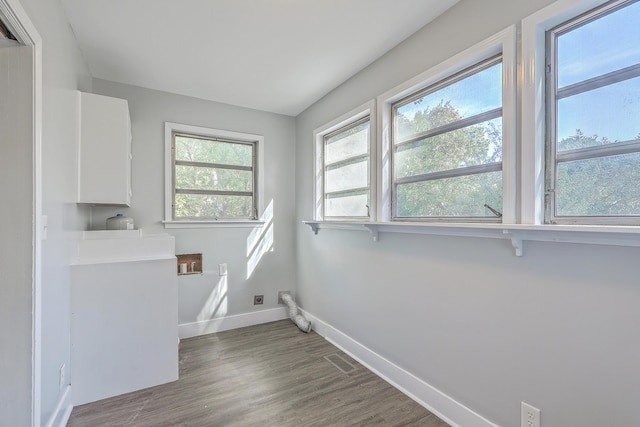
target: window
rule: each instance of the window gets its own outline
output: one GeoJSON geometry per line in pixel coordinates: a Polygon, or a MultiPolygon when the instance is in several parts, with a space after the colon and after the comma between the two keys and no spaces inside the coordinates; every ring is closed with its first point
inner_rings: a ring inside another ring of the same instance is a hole
{"type": "Polygon", "coordinates": [[[503,201],[502,166],[502,119],[503,81],[502,56],[494,56],[414,93],[392,105],[392,218],[397,220],[422,219],[489,221],[501,221],[503,201]]]}
{"type": "Polygon", "coordinates": [[[546,90],[547,91],[545,221],[550,223],[639,224],[640,217],[640,107],[640,1],[615,1],[547,30],[546,47],[547,67],[546,90]]]}
{"type": "Polygon", "coordinates": [[[170,161],[168,197],[171,205],[167,207],[167,221],[195,221],[256,220],[258,216],[257,190],[258,186],[258,154],[261,137],[253,135],[167,123],[165,127],[170,151],[170,161]]]}
{"type": "Polygon", "coordinates": [[[345,127],[324,136],[324,184],[324,218],[356,217],[365,218],[369,216],[370,191],[369,174],[370,121],[368,116],[345,127]]]}
{"type": "Polygon", "coordinates": [[[326,220],[369,220],[373,214],[373,206],[371,194],[372,171],[371,164],[371,112],[373,107],[369,105],[360,108],[315,131],[316,147],[316,218],[326,220]]]}

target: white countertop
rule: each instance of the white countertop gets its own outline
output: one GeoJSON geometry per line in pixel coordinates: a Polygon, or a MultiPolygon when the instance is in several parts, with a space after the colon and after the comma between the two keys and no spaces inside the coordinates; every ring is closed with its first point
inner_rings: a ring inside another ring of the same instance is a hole
{"type": "Polygon", "coordinates": [[[175,257],[175,240],[173,236],[168,234],[144,234],[142,230],[98,230],[82,232],[77,240],[71,258],[71,265],[77,265],[106,263],[139,261],[171,258],[175,257]]]}

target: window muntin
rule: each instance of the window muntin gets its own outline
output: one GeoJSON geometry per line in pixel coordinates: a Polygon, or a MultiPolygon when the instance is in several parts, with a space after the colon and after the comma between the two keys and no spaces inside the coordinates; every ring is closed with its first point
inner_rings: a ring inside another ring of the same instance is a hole
{"type": "Polygon", "coordinates": [[[640,178],[640,121],[640,58],[640,1],[618,1],[604,6],[563,24],[547,32],[547,124],[545,221],[549,223],[605,223],[640,224],[640,192],[636,190],[640,178]]]}
{"type": "Polygon", "coordinates": [[[323,218],[328,219],[355,218],[368,218],[370,214],[369,210],[370,202],[370,118],[367,116],[323,136],[323,218]]]}
{"type": "Polygon", "coordinates": [[[418,93],[396,103],[392,107],[393,125],[392,135],[393,181],[392,189],[393,219],[499,220],[502,202],[502,61],[499,55],[482,62],[418,93]]]}
{"type": "Polygon", "coordinates": [[[256,141],[251,142],[194,135],[173,131],[172,136],[172,164],[173,188],[172,219],[178,220],[256,219],[257,215],[255,191],[256,181],[256,141]]]}

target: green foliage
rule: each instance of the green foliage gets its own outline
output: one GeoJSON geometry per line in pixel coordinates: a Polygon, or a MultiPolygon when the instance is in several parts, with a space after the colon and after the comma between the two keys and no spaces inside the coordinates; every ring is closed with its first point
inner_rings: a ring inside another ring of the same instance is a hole
{"type": "Polygon", "coordinates": [[[187,166],[177,165],[175,170],[176,178],[176,188],[180,189],[201,190],[238,191],[251,191],[253,184],[253,175],[251,171],[230,169],[187,166]]]}
{"type": "MultiPolygon", "coordinates": [[[[249,170],[217,167],[213,165],[252,166],[253,160],[253,147],[247,144],[219,141],[190,137],[176,136],[175,147],[175,157],[177,161],[185,161],[211,164],[212,166],[175,165],[175,186],[177,190],[233,191],[238,192],[251,192],[253,188],[253,172],[249,170]]],[[[253,200],[252,196],[209,194],[189,194],[182,193],[175,196],[175,218],[253,218],[253,200]]]]}
{"type": "Polygon", "coordinates": [[[578,128],[575,135],[568,137],[564,138],[558,142],[557,147],[558,152],[569,150],[591,147],[605,145],[618,141],[610,141],[607,137],[603,137],[599,139],[598,135],[587,136],[578,128]]]}
{"type": "MultiPolygon", "coordinates": [[[[396,178],[408,177],[435,172],[499,162],[502,160],[502,142],[501,119],[495,119],[490,121],[419,140],[399,147],[395,153],[394,170],[396,178]]],[[[501,172],[488,172],[479,174],[399,185],[396,194],[396,215],[400,217],[471,216],[494,216],[484,207],[485,203],[497,210],[502,211],[502,183],[501,172]]],[[[448,102],[441,101],[437,106],[416,112],[412,120],[400,115],[397,119],[398,132],[403,135],[413,135],[458,121],[464,117],[448,102]]]]}
{"type": "MultiPolygon", "coordinates": [[[[556,197],[556,214],[560,216],[609,216],[640,215],[640,159],[640,153],[628,154],[559,163],[556,172],[557,187],[555,191],[556,197]]],[[[581,135],[578,131],[576,136],[570,138],[579,145],[593,142],[594,138],[587,138],[581,135]],[[583,138],[590,141],[579,141],[583,138]]]]}
{"type": "MultiPolygon", "coordinates": [[[[561,216],[617,216],[640,215],[640,152],[559,163],[556,170],[556,215],[561,216]]],[[[502,211],[502,175],[499,171],[398,185],[396,189],[396,215],[400,217],[466,217],[493,216],[484,206],[485,203],[498,211],[502,211]]],[[[395,154],[394,171],[396,179],[471,166],[500,162],[502,158],[501,119],[494,120],[399,146],[395,154]]],[[[397,134],[408,137],[460,120],[462,116],[449,102],[441,101],[437,106],[416,112],[413,118],[397,117],[397,134]]],[[[557,144],[559,152],[613,144],[617,142],[597,135],[588,136],[577,129],[575,135],[564,138],[557,144]]]]}
{"type": "Polygon", "coordinates": [[[206,163],[223,164],[243,166],[252,166],[252,146],[248,144],[198,138],[192,137],[176,136],[175,141],[175,160],[194,161],[206,163]]]}
{"type": "Polygon", "coordinates": [[[481,174],[471,175],[454,178],[427,181],[397,186],[397,217],[454,217],[495,216],[487,211],[483,204],[487,204],[498,211],[502,211],[502,181],[500,171],[481,174]]]}
{"type": "Polygon", "coordinates": [[[202,219],[209,218],[221,219],[242,218],[252,218],[253,202],[251,197],[247,196],[228,196],[206,195],[184,194],[176,194],[175,201],[175,213],[176,218],[198,218],[202,219]]]}

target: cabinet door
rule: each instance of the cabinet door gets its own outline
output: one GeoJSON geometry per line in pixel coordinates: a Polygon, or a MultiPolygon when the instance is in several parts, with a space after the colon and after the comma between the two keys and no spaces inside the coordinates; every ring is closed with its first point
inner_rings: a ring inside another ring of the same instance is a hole
{"type": "Polygon", "coordinates": [[[176,258],[170,259],[78,265],[71,266],[71,359],[73,363],[73,404],[78,405],[178,380],[178,318],[176,258]]]}
{"type": "Polygon", "coordinates": [[[79,168],[78,203],[120,205],[129,206],[131,195],[131,137],[128,104],[126,100],[86,93],[79,93],[79,100],[80,127],[79,132],[79,168]]]}

